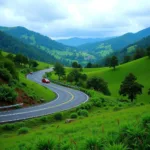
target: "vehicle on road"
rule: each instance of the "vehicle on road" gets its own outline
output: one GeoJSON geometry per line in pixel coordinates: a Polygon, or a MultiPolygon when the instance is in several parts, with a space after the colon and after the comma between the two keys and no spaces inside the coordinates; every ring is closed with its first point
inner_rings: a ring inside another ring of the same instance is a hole
{"type": "Polygon", "coordinates": [[[45,78],[43,78],[42,81],[44,83],[50,83],[50,80],[49,80],[45,78]]]}

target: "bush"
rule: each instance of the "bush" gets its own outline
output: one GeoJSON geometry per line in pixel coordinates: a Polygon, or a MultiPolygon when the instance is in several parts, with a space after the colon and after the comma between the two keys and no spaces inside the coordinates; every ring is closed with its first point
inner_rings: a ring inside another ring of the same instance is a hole
{"type": "Polygon", "coordinates": [[[54,116],[55,120],[62,120],[62,116],[63,118],[62,113],[56,113],[54,116]]]}
{"type": "Polygon", "coordinates": [[[1,78],[5,81],[9,82],[12,78],[12,76],[8,70],[4,68],[0,68],[0,78],[1,78]]]}
{"type": "Polygon", "coordinates": [[[122,144],[111,144],[113,145],[110,144],[108,145],[103,149],[108,150],[127,150],[127,147],[122,144]]]}
{"type": "Polygon", "coordinates": [[[142,126],[146,128],[149,127],[150,127],[150,115],[145,115],[147,116],[142,117],[142,126]]]}
{"type": "Polygon", "coordinates": [[[102,105],[102,99],[101,99],[97,97],[93,98],[90,99],[94,106],[99,107],[103,106],[102,105]]]}
{"type": "Polygon", "coordinates": [[[95,77],[90,78],[92,79],[88,79],[87,84],[87,88],[93,88],[93,89],[101,92],[106,95],[110,95],[111,94],[108,88],[108,86],[107,82],[106,82],[101,78],[95,77]]]}
{"type": "Polygon", "coordinates": [[[0,101],[5,101],[12,102],[12,103],[16,100],[17,94],[14,89],[10,87],[7,85],[1,85],[0,88],[0,101]]]}
{"type": "Polygon", "coordinates": [[[84,109],[80,109],[77,113],[78,113],[78,115],[86,117],[88,117],[88,111],[84,109]]]}
{"type": "Polygon", "coordinates": [[[36,145],[36,150],[53,150],[55,145],[55,144],[54,140],[50,139],[45,139],[43,140],[39,140],[36,145]]]}
{"type": "Polygon", "coordinates": [[[41,117],[40,116],[40,120],[43,122],[47,122],[48,118],[45,116],[41,117]]]}
{"type": "Polygon", "coordinates": [[[15,125],[13,124],[6,124],[2,126],[2,129],[5,130],[9,130],[10,131],[14,129],[15,127],[15,125]]]}
{"type": "Polygon", "coordinates": [[[150,136],[150,132],[145,130],[145,129],[138,127],[140,126],[127,125],[129,126],[124,126],[119,133],[118,140],[118,142],[123,143],[130,149],[146,150],[148,150],[150,148],[149,146],[150,136]]]}
{"type": "Polygon", "coordinates": [[[103,149],[103,145],[104,146],[102,141],[99,140],[93,137],[89,138],[88,138],[85,143],[85,149],[88,150],[99,150],[103,149]]]}
{"type": "Polygon", "coordinates": [[[29,128],[27,127],[22,127],[18,130],[18,134],[25,134],[29,132],[29,128]]]}
{"type": "Polygon", "coordinates": [[[91,109],[92,105],[92,103],[88,102],[83,104],[82,104],[78,107],[76,109],[77,111],[81,109],[86,109],[87,110],[91,109]]]}
{"type": "Polygon", "coordinates": [[[71,117],[73,119],[78,117],[77,113],[73,113],[70,115],[70,119],[71,117]]]}

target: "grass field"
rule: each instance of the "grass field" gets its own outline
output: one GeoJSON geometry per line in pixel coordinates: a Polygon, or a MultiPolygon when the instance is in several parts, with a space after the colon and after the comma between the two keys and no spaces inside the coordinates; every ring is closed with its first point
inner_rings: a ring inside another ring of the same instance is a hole
{"type": "MultiPolygon", "coordinates": [[[[137,125],[141,118],[142,117],[149,114],[150,105],[147,105],[143,106],[134,107],[126,109],[125,109],[118,111],[107,110],[107,112],[104,112],[100,110],[102,109],[98,109],[92,112],[89,116],[90,117],[80,118],[76,119],[75,121],[69,124],[65,124],[64,121],[54,122],[56,123],[50,123],[45,121],[42,125],[39,125],[29,129],[29,133],[25,134],[18,135],[18,130],[6,131],[1,133],[0,140],[0,146],[1,144],[0,150],[20,150],[21,145],[29,145],[33,148],[35,144],[40,139],[42,140],[46,138],[53,139],[58,142],[66,141],[68,143],[73,146],[72,140],[76,142],[77,144],[77,149],[82,150],[84,150],[84,145],[86,140],[90,137],[96,137],[96,138],[105,136],[109,133],[118,132],[119,130],[122,126],[130,124],[137,125]]],[[[22,125],[26,126],[26,122],[22,123],[22,125]]],[[[31,122],[34,123],[34,120],[31,122]]],[[[76,148],[71,148],[74,149],[76,148]]]]}

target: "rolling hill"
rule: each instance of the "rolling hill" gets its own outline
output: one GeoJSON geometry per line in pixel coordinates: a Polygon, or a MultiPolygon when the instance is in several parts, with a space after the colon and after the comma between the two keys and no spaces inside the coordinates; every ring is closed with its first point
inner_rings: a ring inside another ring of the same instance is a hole
{"type": "Polygon", "coordinates": [[[0,30],[16,38],[22,42],[38,49],[45,54],[46,53],[52,55],[55,60],[57,59],[59,61],[65,65],[68,65],[72,63],[72,61],[78,61],[82,64],[86,64],[89,60],[93,60],[92,61],[96,58],[94,56],[85,52],[80,52],[76,50],[76,48],[64,45],[53,40],[52,40],[48,37],[35,32],[29,30],[23,27],[0,27],[0,30]]]}
{"type": "Polygon", "coordinates": [[[120,51],[129,45],[130,45],[150,35],[150,27],[148,28],[147,28],[136,33],[127,33],[121,36],[117,37],[107,40],[103,41],[90,44],[88,44],[80,45],[78,48],[83,51],[85,51],[91,54],[92,55],[96,56],[97,60],[99,57],[99,59],[104,58],[104,57],[114,53],[114,52],[118,52],[120,51]]]}
{"type": "Polygon", "coordinates": [[[52,55],[48,54],[40,49],[30,45],[25,44],[17,39],[1,31],[0,32],[0,49],[6,51],[6,52],[10,52],[16,54],[16,53],[20,53],[32,59],[41,60],[39,61],[49,62],[53,63],[57,61],[52,55]]]}

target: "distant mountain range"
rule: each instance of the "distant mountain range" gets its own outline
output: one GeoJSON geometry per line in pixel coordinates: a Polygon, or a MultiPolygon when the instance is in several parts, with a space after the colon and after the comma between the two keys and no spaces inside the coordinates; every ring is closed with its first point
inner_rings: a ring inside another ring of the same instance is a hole
{"type": "MultiPolygon", "coordinates": [[[[27,56],[38,60],[50,62],[54,62],[59,61],[65,65],[69,65],[70,64],[74,61],[78,61],[80,64],[85,65],[89,62],[93,63],[109,55],[120,52],[122,53],[122,50],[127,49],[129,44],[129,49],[128,52],[131,51],[137,47],[134,45],[142,45],[143,41],[141,43],[140,40],[142,40],[146,37],[150,35],[150,28],[147,28],[140,31],[136,33],[128,33],[121,36],[116,37],[109,39],[86,39],[74,38],[66,40],[63,41],[72,44],[77,45],[86,42],[93,42],[96,40],[104,40],[94,43],[90,43],[81,45],[77,47],[67,46],[58,42],[53,40],[48,37],[35,32],[29,30],[23,27],[0,27],[1,32],[0,33],[0,39],[3,41],[0,41],[0,48],[10,52],[17,53],[19,52],[24,54],[27,56]]],[[[147,43],[149,44],[149,39],[148,37],[147,43]]],[[[145,40],[144,43],[146,43],[145,40]]]]}
{"type": "Polygon", "coordinates": [[[136,33],[127,33],[121,36],[120,36],[110,39],[103,41],[90,44],[87,44],[81,45],[78,47],[80,50],[91,51],[97,51],[101,50],[101,45],[108,46],[110,46],[113,51],[117,51],[122,49],[126,47],[128,45],[140,40],[141,39],[145,37],[150,35],[150,27],[145,29],[144,29],[136,33]]]}
{"type": "Polygon", "coordinates": [[[110,37],[102,38],[83,38],[73,37],[75,38],[63,39],[56,40],[57,42],[70,46],[74,46],[75,47],[88,43],[93,43],[103,41],[109,39],[110,39],[110,37]]]}

